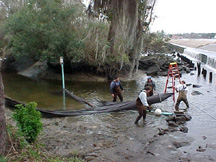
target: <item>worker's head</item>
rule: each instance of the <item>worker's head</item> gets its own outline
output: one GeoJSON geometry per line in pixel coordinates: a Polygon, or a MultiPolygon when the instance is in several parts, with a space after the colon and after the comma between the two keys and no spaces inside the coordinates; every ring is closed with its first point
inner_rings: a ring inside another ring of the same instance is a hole
{"type": "Polygon", "coordinates": [[[181,82],[181,84],[185,84],[186,83],[183,79],[181,82]]]}
{"type": "Polygon", "coordinates": [[[144,89],[147,93],[152,89],[148,86],[147,85],[144,89]]]}
{"type": "Polygon", "coordinates": [[[147,79],[148,81],[151,80],[151,76],[148,76],[147,79]]]}
{"type": "Polygon", "coordinates": [[[119,81],[119,77],[117,76],[115,76],[114,79],[116,82],[119,81]]]}

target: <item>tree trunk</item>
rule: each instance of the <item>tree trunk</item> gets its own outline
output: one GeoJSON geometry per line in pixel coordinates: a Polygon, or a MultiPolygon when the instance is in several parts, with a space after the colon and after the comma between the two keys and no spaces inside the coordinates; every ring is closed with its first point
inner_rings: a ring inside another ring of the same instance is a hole
{"type": "Polygon", "coordinates": [[[113,55],[114,51],[115,37],[115,24],[113,23],[115,23],[113,19],[111,22],[109,31],[108,36],[108,41],[110,44],[110,54],[113,55]]]}
{"type": "Polygon", "coordinates": [[[142,44],[143,40],[143,34],[141,22],[140,18],[138,18],[138,21],[136,33],[134,44],[134,52],[133,50],[131,65],[129,73],[129,77],[132,77],[132,75],[135,69],[135,67],[140,58],[140,53],[142,48],[143,42],[142,44]]]}
{"type": "MultiPolygon", "coordinates": [[[[1,70],[0,73],[0,155],[4,155],[5,154],[6,144],[6,136],[7,138],[6,129],[6,124],[5,109],[5,103],[4,92],[4,88],[3,84],[1,70]]],[[[1,69],[1,64],[0,67],[1,69]]]]}
{"type": "Polygon", "coordinates": [[[140,30],[139,33],[140,31],[140,38],[138,43],[139,45],[138,44],[137,56],[135,65],[136,69],[136,73],[138,71],[139,65],[139,61],[141,57],[141,54],[143,47],[144,36],[143,31],[140,30]]]}

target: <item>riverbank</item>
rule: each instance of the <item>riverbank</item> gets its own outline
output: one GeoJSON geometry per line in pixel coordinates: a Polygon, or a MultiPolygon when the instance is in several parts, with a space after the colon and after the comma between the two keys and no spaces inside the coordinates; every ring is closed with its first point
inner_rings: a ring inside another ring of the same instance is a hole
{"type": "MultiPolygon", "coordinates": [[[[48,80],[62,80],[62,76],[61,73],[57,73],[47,67],[46,63],[37,62],[35,63],[29,67],[18,71],[18,74],[29,78],[43,79],[48,80]]],[[[91,82],[103,82],[107,81],[107,80],[106,76],[103,76],[87,72],[79,72],[72,74],[67,73],[63,74],[65,75],[65,80],[68,81],[72,81],[91,82]]],[[[128,77],[127,73],[126,75],[121,73],[117,76],[122,79],[120,80],[125,81],[137,80],[140,76],[141,75],[146,75],[144,71],[140,70],[137,70],[137,72],[133,73],[131,77],[128,77]]]]}
{"type": "MultiPolygon", "coordinates": [[[[145,76],[145,74],[152,76],[152,75],[157,76],[162,75],[166,75],[169,64],[177,60],[176,56],[171,54],[148,54],[148,55],[141,57],[140,61],[139,62],[139,69],[136,69],[136,73],[135,70],[130,77],[129,74],[130,64],[125,64],[122,68],[121,70],[109,74],[105,74],[105,71],[96,71],[96,68],[90,65],[87,67],[80,65],[81,67],[81,71],[80,69],[76,71],[75,70],[70,72],[68,71],[64,73],[64,77],[66,81],[97,82],[101,82],[110,81],[114,75],[118,75],[121,80],[126,82],[127,81],[135,81],[139,79],[140,75],[145,76]],[[92,69],[90,68],[95,69],[95,70],[91,71],[88,69],[92,69]]],[[[52,80],[56,81],[57,80],[62,80],[61,67],[60,65],[55,65],[55,67],[49,66],[48,66],[46,62],[39,62],[41,61],[28,63],[22,63],[10,61],[5,61],[4,65],[4,69],[7,70],[7,69],[11,69],[17,72],[18,74],[26,77],[35,79],[52,80]]]]}
{"type": "MultiPolygon", "coordinates": [[[[126,161],[146,161],[174,161],[179,158],[171,152],[176,151],[180,147],[191,144],[192,139],[185,139],[185,134],[170,130],[167,126],[165,119],[167,117],[161,116],[156,122],[152,113],[148,118],[148,123],[144,126],[141,121],[139,126],[134,125],[132,116],[133,116],[135,112],[125,112],[123,113],[99,114],[94,115],[74,117],[75,118],[79,118],[79,121],[75,121],[70,117],[62,118],[42,119],[43,125],[43,133],[40,134],[37,142],[43,144],[44,148],[42,154],[47,154],[51,157],[59,157],[66,160],[74,156],[79,157],[87,161],[113,161],[117,162],[126,161]],[[161,157],[163,154],[167,154],[167,156],[161,157]],[[130,116],[130,120],[125,120],[130,116]],[[103,118],[107,118],[104,122],[103,118]],[[176,137],[172,136],[176,134],[176,137]],[[176,139],[177,135],[179,139],[176,139]]],[[[11,111],[7,110],[6,112],[8,121],[14,126],[16,125],[11,119],[11,111]]],[[[181,158],[181,153],[178,154],[181,158]]]]}

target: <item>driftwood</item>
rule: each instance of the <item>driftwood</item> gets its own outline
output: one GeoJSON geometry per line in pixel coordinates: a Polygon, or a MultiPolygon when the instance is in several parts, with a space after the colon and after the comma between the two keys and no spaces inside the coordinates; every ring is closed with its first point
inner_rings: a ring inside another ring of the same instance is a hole
{"type": "Polygon", "coordinates": [[[91,107],[96,107],[90,103],[82,98],[79,97],[70,92],[69,90],[65,89],[65,92],[71,97],[78,101],[86,104],[90,106],[91,107]]]}
{"type": "MultiPolygon", "coordinates": [[[[66,89],[67,94],[68,94],[72,97],[78,101],[85,103],[91,106],[93,108],[90,110],[68,110],[64,111],[54,110],[47,110],[39,108],[35,109],[41,112],[45,117],[64,117],[69,116],[88,115],[98,113],[103,113],[120,111],[127,110],[132,110],[136,109],[136,102],[134,101],[119,102],[99,101],[102,105],[102,106],[95,107],[83,99],[73,94],[67,90],[66,89]]],[[[158,103],[163,101],[174,94],[170,93],[161,93],[163,94],[158,94],[147,98],[149,104],[151,104],[158,103]]],[[[15,108],[15,105],[19,104],[23,104],[21,102],[14,100],[6,96],[5,98],[6,102],[6,106],[12,107],[15,108]]]]}

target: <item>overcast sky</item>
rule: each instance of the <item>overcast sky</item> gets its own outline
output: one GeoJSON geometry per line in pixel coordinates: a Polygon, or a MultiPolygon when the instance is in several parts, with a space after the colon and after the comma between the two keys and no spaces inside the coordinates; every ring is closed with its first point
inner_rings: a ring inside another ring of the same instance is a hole
{"type": "MultiPolygon", "coordinates": [[[[157,17],[153,23],[150,27],[151,31],[159,31],[164,30],[165,33],[192,33],[190,32],[199,33],[216,33],[216,0],[157,0],[157,1],[156,5],[154,9],[154,13],[157,17]]],[[[90,1],[88,0],[81,0],[85,2],[90,1]]]]}
{"type": "Polygon", "coordinates": [[[157,2],[155,7],[154,14],[158,16],[157,17],[151,27],[151,31],[158,31],[164,30],[166,34],[167,33],[192,33],[190,32],[199,33],[208,33],[212,32],[216,33],[216,0],[157,0],[157,2]]]}

